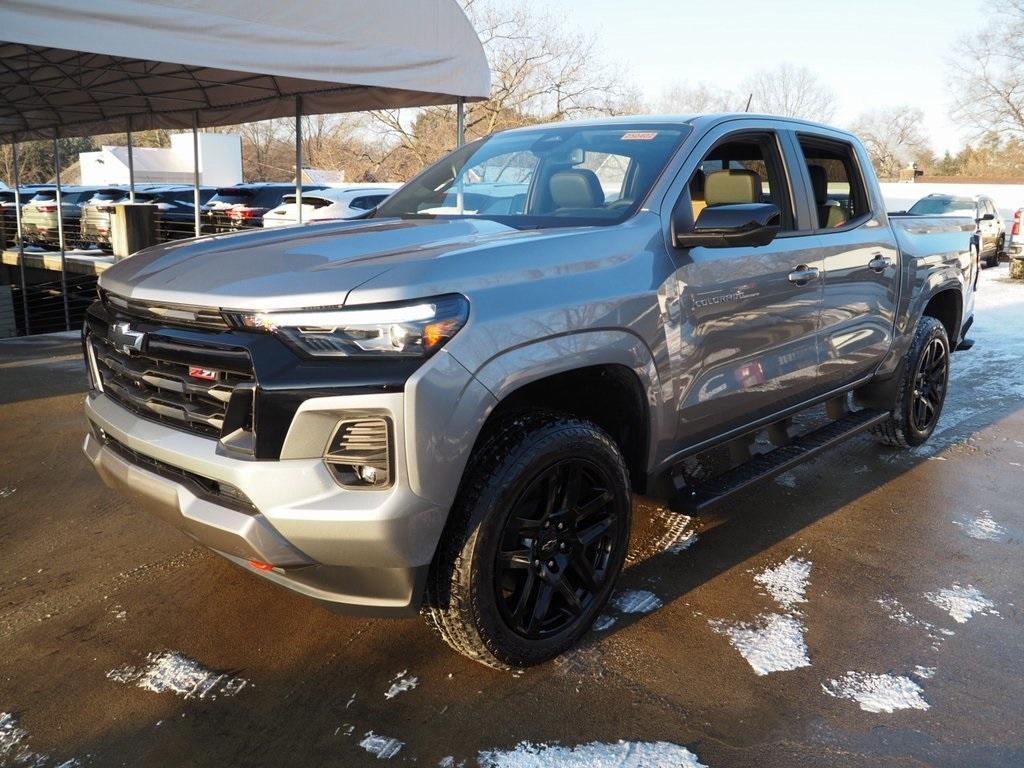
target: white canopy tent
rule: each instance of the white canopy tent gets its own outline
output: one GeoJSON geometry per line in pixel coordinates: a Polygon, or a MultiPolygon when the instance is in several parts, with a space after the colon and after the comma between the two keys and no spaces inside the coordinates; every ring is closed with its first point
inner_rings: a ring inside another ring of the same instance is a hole
{"type": "MultiPolygon", "coordinates": [[[[296,116],[296,169],[301,168],[301,115],[451,103],[459,104],[458,141],[462,141],[462,102],[489,97],[490,71],[479,39],[456,0],[303,0],[297,3],[266,0],[92,0],[71,5],[64,0],[4,0],[0,5],[0,143],[127,131],[130,150],[132,130],[226,125],[292,115],[296,116]]],[[[196,191],[197,235],[199,204],[196,191]]]]}

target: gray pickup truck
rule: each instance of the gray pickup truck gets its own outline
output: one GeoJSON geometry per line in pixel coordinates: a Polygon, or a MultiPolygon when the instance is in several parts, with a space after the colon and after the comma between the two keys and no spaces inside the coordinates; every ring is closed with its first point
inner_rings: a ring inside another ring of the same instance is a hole
{"type": "Polygon", "coordinates": [[[83,331],[90,381],[84,451],[109,486],[138,496],[160,517],[251,573],[337,608],[402,616],[420,611],[455,650],[494,667],[524,666],[550,659],[576,643],[606,603],[622,568],[630,535],[632,492],[664,499],[679,511],[701,511],[869,429],[887,446],[914,447],[929,438],[942,411],[952,351],[968,348],[978,264],[969,244],[976,222],[948,217],[888,218],[866,153],[854,135],[817,124],[743,114],[601,120],[515,129],[472,142],[428,168],[361,220],[179,241],[141,252],[106,271],[83,331]]]}

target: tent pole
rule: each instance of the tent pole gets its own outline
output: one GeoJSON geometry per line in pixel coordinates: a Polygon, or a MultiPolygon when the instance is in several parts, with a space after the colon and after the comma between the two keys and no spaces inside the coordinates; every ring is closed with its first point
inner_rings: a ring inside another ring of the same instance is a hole
{"type": "Polygon", "coordinates": [[[20,174],[18,145],[15,141],[12,146],[15,199],[16,232],[19,256],[19,275],[21,283],[22,304],[24,319],[24,331],[26,336],[31,334],[28,306],[24,259],[24,243],[22,233],[21,204],[20,191],[20,174]]]}
{"type": "Polygon", "coordinates": [[[457,106],[457,146],[460,147],[464,145],[465,141],[465,102],[464,97],[458,97],[457,106]]]}
{"type": "Polygon", "coordinates": [[[296,95],[295,100],[296,105],[295,110],[295,127],[296,145],[295,149],[296,153],[295,159],[296,171],[296,189],[295,196],[297,211],[297,221],[300,225],[303,221],[302,210],[302,166],[303,162],[302,139],[302,95],[296,95]]]}
{"type": "Polygon", "coordinates": [[[133,150],[132,119],[130,115],[127,118],[127,150],[129,183],[129,202],[135,204],[135,180],[134,173],[133,150]]]}
{"type": "Polygon", "coordinates": [[[55,129],[53,142],[55,159],[56,200],[58,231],[58,241],[60,253],[60,276],[65,326],[66,331],[71,331],[66,276],[66,265],[65,242],[63,223],[63,208],[61,184],[61,160],[58,133],[55,129]]]}
{"type": "Polygon", "coordinates": [[[196,238],[201,235],[200,208],[200,180],[199,157],[198,124],[198,112],[193,112],[192,126],[193,140],[193,153],[194,215],[194,230],[196,238]]]}

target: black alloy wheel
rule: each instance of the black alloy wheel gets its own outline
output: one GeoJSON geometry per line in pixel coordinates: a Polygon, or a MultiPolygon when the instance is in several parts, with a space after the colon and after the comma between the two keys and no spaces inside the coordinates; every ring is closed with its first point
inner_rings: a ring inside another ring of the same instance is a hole
{"type": "Polygon", "coordinates": [[[943,338],[932,338],[920,358],[914,379],[911,413],[912,426],[919,432],[924,433],[930,432],[938,419],[945,396],[949,371],[949,359],[947,346],[943,338]]]}
{"type": "Polygon", "coordinates": [[[570,458],[554,464],[536,476],[512,508],[502,531],[494,569],[496,596],[500,613],[509,628],[524,638],[539,639],[557,635],[573,625],[590,607],[610,576],[612,555],[622,525],[607,478],[601,468],[586,459],[570,458]]]}

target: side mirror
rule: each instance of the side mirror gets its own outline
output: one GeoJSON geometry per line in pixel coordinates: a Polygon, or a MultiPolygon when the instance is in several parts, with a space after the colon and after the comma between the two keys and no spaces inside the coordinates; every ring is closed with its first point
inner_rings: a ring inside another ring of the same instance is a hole
{"type": "Polygon", "coordinates": [[[704,208],[688,232],[689,220],[684,211],[673,216],[673,240],[676,247],[682,248],[699,247],[725,247],[760,246],[768,244],[775,238],[781,227],[781,211],[776,205],[769,203],[745,203],[720,205],[704,208]]]}
{"type": "Polygon", "coordinates": [[[984,213],[977,221],[990,221],[995,219],[995,215],[991,213],[984,213]]]}

